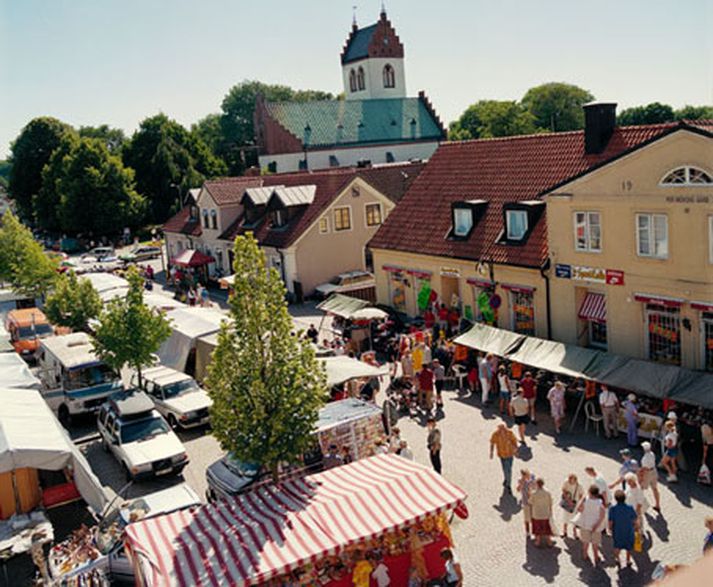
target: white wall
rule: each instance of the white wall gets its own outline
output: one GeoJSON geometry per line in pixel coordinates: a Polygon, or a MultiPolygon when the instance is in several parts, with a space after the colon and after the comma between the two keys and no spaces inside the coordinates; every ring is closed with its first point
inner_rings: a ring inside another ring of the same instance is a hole
{"type": "MultiPolygon", "coordinates": [[[[309,169],[322,169],[330,167],[329,156],[336,155],[340,167],[354,166],[361,160],[370,160],[373,165],[386,163],[386,152],[391,152],[396,162],[408,161],[412,159],[429,159],[438,146],[438,141],[430,141],[365,147],[345,148],[336,148],[318,151],[308,151],[307,157],[309,169]]],[[[266,168],[271,162],[277,162],[277,173],[295,171],[299,170],[299,163],[304,157],[304,152],[269,155],[260,155],[259,160],[260,168],[266,168]]]]}
{"type": "Polygon", "coordinates": [[[342,66],[343,72],[343,82],[346,100],[357,99],[384,98],[401,98],[406,97],[405,71],[403,58],[369,58],[360,61],[347,64],[342,66]],[[361,91],[350,92],[349,75],[352,69],[357,73],[359,66],[365,70],[365,89],[361,91]],[[394,68],[395,78],[395,86],[391,88],[385,88],[383,82],[383,69],[386,64],[390,64],[394,68]]]}

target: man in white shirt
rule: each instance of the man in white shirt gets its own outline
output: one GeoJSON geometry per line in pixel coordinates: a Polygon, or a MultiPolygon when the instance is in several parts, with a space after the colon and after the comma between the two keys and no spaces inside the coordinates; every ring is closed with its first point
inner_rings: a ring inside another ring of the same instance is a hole
{"type": "Polygon", "coordinates": [[[389,575],[388,568],[382,559],[378,563],[376,567],[373,571],[371,576],[376,582],[378,587],[389,587],[391,583],[389,575]]]}
{"type": "Polygon", "coordinates": [[[592,478],[592,484],[597,486],[599,490],[599,494],[603,500],[606,507],[611,503],[609,487],[605,479],[596,471],[594,467],[589,466],[584,469],[587,475],[592,478]]]}
{"type": "Polygon", "coordinates": [[[651,449],[651,444],[647,441],[641,443],[644,452],[640,464],[639,475],[640,487],[644,490],[651,488],[655,501],[654,511],[661,512],[660,503],[660,496],[657,483],[656,459],[655,454],[651,449]]]}
{"type": "Polygon", "coordinates": [[[603,423],[606,438],[617,437],[618,431],[619,401],[615,393],[611,392],[606,386],[602,385],[599,397],[599,401],[603,417],[603,423]]]}

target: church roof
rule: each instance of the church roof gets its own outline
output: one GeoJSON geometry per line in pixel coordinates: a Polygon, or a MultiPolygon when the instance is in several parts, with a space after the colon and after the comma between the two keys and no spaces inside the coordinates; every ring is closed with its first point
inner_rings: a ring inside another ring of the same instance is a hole
{"type": "Polygon", "coordinates": [[[377,24],[374,24],[357,30],[349,39],[343,55],[342,62],[344,64],[359,60],[368,57],[368,50],[373,35],[377,28],[377,24]]]}
{"type": "Polygon", "coordinates": [[[300,103],[290,102],[267,102],[265,106],[271,117],[300,141],[307,142],[309,147],[345,146],[372,143],[396,143],[417,140],[441,140],[445,133],[437,117],[424,98],[389,98],[382,99],[313,101],[300,103]]]}

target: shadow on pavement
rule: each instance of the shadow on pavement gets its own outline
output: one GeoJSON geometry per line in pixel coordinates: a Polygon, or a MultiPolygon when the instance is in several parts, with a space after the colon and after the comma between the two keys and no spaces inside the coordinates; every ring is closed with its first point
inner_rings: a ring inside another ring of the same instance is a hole
{"type": "Polygon", "coordinates": [[[491,507],[500,513],[501,518],[505,521],[510,521],[514,515],[521,511],[521,507],[515,497],[504,491],[500,498],[498,504],[495,504],[491,507]]]}
{"type": "Polygon", "coordinates": [[[560,547],[556,545],[550,548],[544,547],[536,547],[534,540],[528,540],[526,546],[526,561],[522,566],[523,569],[533,576],[540,577],[547,583],[554,583],[560,571],[560,567],[558,557],[562,551],[560,547]]]}

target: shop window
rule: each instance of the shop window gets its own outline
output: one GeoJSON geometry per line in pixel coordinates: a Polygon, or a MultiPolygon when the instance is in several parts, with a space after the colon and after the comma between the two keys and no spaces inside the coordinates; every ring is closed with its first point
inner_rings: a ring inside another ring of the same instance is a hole
{"type": "Polygon", "coordinates": [[[474,317],[476,321],[484,323],[494,327],[498,326],[498,309],[492,307],[491,300],[495,294],[495,290],[494,286],[488,287],[483,287],[473,285],[473,292],[475,304],[474,317]]]}
{"type": "Polygon", "coordinates": [[[405,279],[404,274],[400,271],[393,271],[388,273],[389,277],[389,291],[391,306],[396,310],[402,312],[406,312],[405,279]]]}
{"type": "Polygon", "coordinates": [[[589,345],[590,347],[602,350],[607,350],[608,341],[607,340],[607,326],[606,322],[602,322],[588,321],[588,331],[589,345]]]}
{"type": "Polygon", "coordinates": [[[528,216],[526,210],[506,210],[507,239],[510,240],[519,241],[523,239],[528,229],[528,216]]]}
{"type": "Polygon", "coordinates": [[[527,335],[535,335],[534,310],[534,298],[532,292],[510,291],[511,300],[512,320],[513,331],[519,333],[527,335]]]}
{"type": "Polygon", "coordinates": [[[216,265],[216,269],[217,269],[222,272],[223,268],[223,253],[221,249],[216,249],[215,251],[216,265]]]}
{"type": "Polygon", "coordinates": [[[327,216],[320,218],[319,225],[319,233],[321,234],[325,234],[329,232],[329,220],[327,216]]]}
{"type": "Polygon", "coordinates": [[[707,371],[713,371],[713,312],[703,312],[701,318],[702,316],[703,353],[703,368],[707,371]]]}
{"type": "Polygon", "coordinates": [[[211,224],[212,229],[216,230],[217,228],[217,213],[215,209],[210,210],[211,224]]]}
{"type": "Polygon", "coordinates": [[[599,212],[575,212],[575,247],[577,251],[590,252],[601,252],[601,221],[599,212]]]}
{"type": "Polygon", "coordinates": [[[647,353],[650,360],[666,364],[681,365],[680,318],[680,312],[678,308],[669,308],[652,304],[647,304],[646,309],[647,343],[647,353]]]}
{"type": "Polygon", "coordinates": [[[669,172],[661,181],[661,185],[668,186],[692,186],[709,185],[713,184],[713,179],[710,174],[698,168],[691,166],[683,166],[669,172]]]}
{"type": "Polygon", "coordinates": [[[420,275],[412,275],[412,287],[414,295],[414,307],[419,315],[425,312],[429,304],[432,289],[431,282],[431,276],[427,274],[420,275]]]}
{"type": "Polygon", "coordinates": [[[373,203],[365,205],[366,218],[366,222],[367,226],[377,226],[381,225],[382,221],[381,204],[377,203],[373,203]]]}
{"type": "Polygon", "coordinates": [[[636,214],[637,241],[637,252],[639,256],[664,259],[668,257],[668,231],[667,216],[664,214],[636,214]]]}
{"type": "Polygon", "coordinates": [[[350,230],[351,228],[350,207],[340,207],[334,209],[334,230],[339,231],[350,230]]]}

